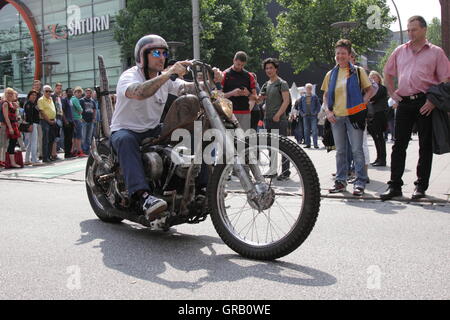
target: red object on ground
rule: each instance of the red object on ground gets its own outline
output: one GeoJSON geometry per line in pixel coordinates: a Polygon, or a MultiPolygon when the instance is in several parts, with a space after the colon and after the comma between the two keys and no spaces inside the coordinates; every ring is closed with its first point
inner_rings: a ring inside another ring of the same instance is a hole
{"type": "MultiPolygon", "coordinates": [[[[23,160],[23,156],[21,151],[16,151],[14,156],[16,164],[20,165],[23,169],[24,165],[23,160]]],[[[10,162],[9,155],[10,154],[6,153],[5,160],[5,168],[12,168],[10,162]]]]}

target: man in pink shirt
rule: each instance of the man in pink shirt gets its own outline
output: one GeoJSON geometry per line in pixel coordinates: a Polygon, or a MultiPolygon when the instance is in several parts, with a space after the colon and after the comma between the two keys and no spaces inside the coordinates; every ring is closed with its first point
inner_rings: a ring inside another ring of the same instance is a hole
{"type": "Polygon", "coordinates": [[[411,41],[396,48],[390,57],[384,69],[386,86],[390,95],[398,104],[395,123],[395,142],[392,150],[391,161],[391,177],[388,190],[380,196],[382,200],[388,200],[403,194],[401,190],[403,183],[402,178],[405,168],[406,151],[409,143],[414,123],[417,124],[419,139],[419,159],[417,167],[417,178],[412,199],[423,198],[428,187],[432,164],[432,119],[430,115],[435,107],[426,97],[426,93],[431,86],[450,80],[450,62],[442,49],[426,40],[427,24],[422,16],[413,16],[408,21],[408,35],[411,41]],[[398,79],[398,88],[395,90],[394,77],[398,79]]]}

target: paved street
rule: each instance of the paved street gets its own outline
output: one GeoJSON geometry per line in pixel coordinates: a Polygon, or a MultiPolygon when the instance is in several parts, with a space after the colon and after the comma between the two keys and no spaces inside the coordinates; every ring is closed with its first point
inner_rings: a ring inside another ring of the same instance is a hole
{"type": "MultiPolygon", "coordinates": [[[[275,262],[258,262],[241,258],[228,248],[217,235],[209,219],[201,224],[176,226],[166,233],[150,231],[133,223],[114,225],[103,223],[96,218],[88,203],[83,182],[85,159],[63,161],[44,167],[0,171],[1,233],[0,254],[0,299],[256,299],[450,299],[449,267],[450,263],[450,207],[448,203],[450,190],[450,155],[435,157],[429,196],[425,201],[411,203],[408,199],[413,190],[417,145],[416,136],[409,150],[405,178],[405,198],[390,202],[381,202],[376,198],[384,189],[389,176],[389,168],[369,170],[371,181],[364,199],[355,199],[350,193],[333,197],[327,195],[326,190],[332,184],[331,173],[335,171],[334,152],[328,154],[323,150],[307,150],[319,173],[323,197],[318,221],[310,236],[297,251],[275,262]]],[[[370,142],[371,155],[374,155],[374,145],[370,142]]]]}

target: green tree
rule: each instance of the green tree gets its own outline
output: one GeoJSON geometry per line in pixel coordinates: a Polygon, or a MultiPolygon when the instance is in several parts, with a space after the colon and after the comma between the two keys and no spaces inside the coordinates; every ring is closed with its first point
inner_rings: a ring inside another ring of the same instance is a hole
{"type": "MultiPolygon", "coordinates": [[[[273,22],[269,19],[266,7],[270,0],[200,0],[201,44],[201,59],[221,68],[230,66],[235,52],[241,50],[246,51],[250,57],[248,66],[250,70],[259,66],[259,60],[262,52],[269,52],[273,50],[272,42],[274,31],[273,22]]],[[[181,1],[169,0],[128,0],[126,9],[120,12],[116,19],[115,38],[121,46],[123,58],[127,59],[131,65],[134,59],[134,46],[138,39],[143,35],[152,33],[162,35],[166,40],[181,41],[185,42],[186,46],[179,48],[176,56],[181,59],[187,59],[192,58],[193,47],[192,42],[192,14],[191,1],[185,0],[181,1]]]]}
{"type": "Polygon", "coordinates": [[[334,44],[340,38],[345,37],[351,40],[356,50],[360,54],[366,53],[368,48],[375,48],[386,36],[391,22],[395,21],[395,17],[391,16],[385,0],[278,0],[278,2],[288,10],[279,15],[275,47],[281,54],[280,58],[291,63],[296,71],[299,72],[309,67],[311,63],[318,65],[334,65],[334,44]],[[350,30],[343,30],[331,27],[332,24],[340,21],[352,21],[357,23],[356,27],[350,30]]]}
{"type": "Polygon", "coordinates": [[[442,35],[441,22],[439,18],[436,17],[432,19],[431,23],[428,24],[427,37],[430,42],[438,46],[442,47],[442,35]]]}
{"type": "Polygon", "coordinates": [[[120,44],[123,58],[127,60],[130,64],[134,64],[134,49],[137,42],[143,35],[150,34],[157,34],[162,36],[168,41],[181,41],[186,42],[186,46],[178,49],[177,55],[180,57],[187,57],[192,51],[192,41],[185,41],[192,38],[192,14],[190,1],[158,0],[128,0],[126,9],[120,11],[116,18],[114,34],[116,40],[120,44]]]}
{"type": "Polygon", "coordinates": [[[385,65],[387,62],[392,53],[399,45],[400,44],[396,41],[392,41],[389,47],[386,49],[385,54],[381,59],[378,64],[376,68],[378,72],[380,72],[382,75],[384,70],[385,65]]]}

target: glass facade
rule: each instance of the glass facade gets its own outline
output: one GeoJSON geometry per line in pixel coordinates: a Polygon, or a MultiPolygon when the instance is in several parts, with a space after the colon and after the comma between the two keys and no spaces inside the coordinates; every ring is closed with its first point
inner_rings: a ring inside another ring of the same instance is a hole
{"type": "Polygon", "coordinates": [[[123,68],[120,56],[120,47],[113,38],[114,17],[124,5],[125,0],[23,0],[21,1],[0,1],[0,88],[7,86],[13,87],[20,92],[28,93],[35,77],[40,78],[41,82],[53,85],[57,82],[61,82],[64,88],[79,86],[86,88],[99,84],[97,55],[103,55],[110,84],[110,90],[114,90],[123,68]],[[32,22],[36,30],[37,38],[32,36],[33,31],[29,29],[27,22],[23,16],[24,11],[32,22]],[[40,58],[36,59],[36,44],[40,49],[40,58]]]}

